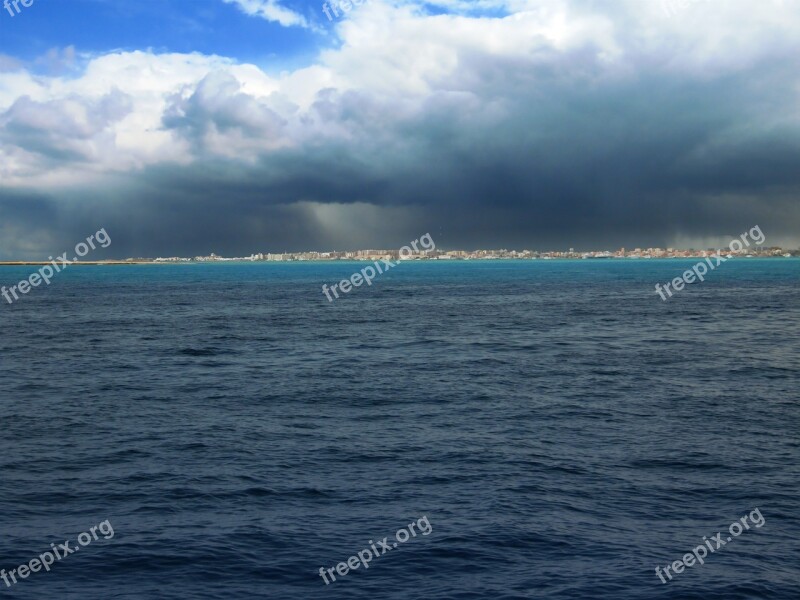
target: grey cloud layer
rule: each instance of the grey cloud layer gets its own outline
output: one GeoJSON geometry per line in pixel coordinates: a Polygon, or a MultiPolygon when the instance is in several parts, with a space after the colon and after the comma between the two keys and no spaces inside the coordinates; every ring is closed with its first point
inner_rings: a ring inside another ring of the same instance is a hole
{"type": "MultiPolygon", "coordinates": [[[[35,231],[41,243],[68,245],[102,226],[114,235],[114,251],[120,255],[222,253],[399,245],[428,230],[442,247],[504,246],[542,248],[669,244],[676,239],[700,239],[735,233],[758,223],[771,239],[798,242],[800,174],[797,43],[775,31],[748,35],[763,40],[739,60],[710,53],[695,61],[687,51],[674,55],[648,38],[640,28],[614,34],[617,57],[594,38],[559,49],[547,41],[519,52],[491,52],[472,42],[435,41],[453,51],[458,64],[442,73],[413,72],[408,79],[424,78],[428,88],[400,89],[393,95],[377,84],[320,86],[308,107],[286,91],[265,91],[228,68],[214,68],[192,83],[165,95],[157,127],[181,152],[67,191],[24,181],[0,188],[0,214],[6,235],[0,243],[0,258],[32,252],[35,245],[25,231],[35,231]]],[[[30,165],[91,161],[118,124],[137,110],[125,91],[117,91],[93,100],[64,99],[41,102],[20,98],[0,115],[0,136],[10,155],[24,154],[30,165]]],[[[617,25],[629,23],[629,17],[616,16],[617,25]]]]}

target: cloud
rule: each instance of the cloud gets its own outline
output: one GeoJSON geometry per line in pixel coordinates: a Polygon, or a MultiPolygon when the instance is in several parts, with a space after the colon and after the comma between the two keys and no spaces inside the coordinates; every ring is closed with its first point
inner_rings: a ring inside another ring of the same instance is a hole
{"type": "Polygon", "coordinates": [[[23,66],[22,62],[10,56],[0,53],[0,72],[10,71],[14,71],[19,69],[23,66]]]}
{"type": "Polygon", "coordinates": [[[62,49],[60,48],[52,48],[43,56],[37,59],[36,63],[42,66],[51,73],[58,74],[68,71],[75,66],[77,57],[74,46],[68,46],[62,49]]]}
{"type": "MultiPolygon", "coordinates": [[[[509,246],[535,248],[576,248],[674,244],[676,240],[706,240],[735,234],[759,223],[771,242],[798,245],[800,171],[800,71],[794,58],[800,49],[800,16],[780,1],[697,3],[668,18],[659,4],[622,0],[610,7],[586,0],[482,2],[478,12],[461,2],[427,3],[372,1],[333,26],[336,42],[306,66],[278,74],[227,57],[147,52],[118,52],[92,57],[72,77],[34,75],[23,69],[0,74],[0,221],[18,232],[32,226],[24,207],[31,197],[31,216],[46,205],[61,226],[46,236],[36,225],[38,243],[72,243],[103,226],[116,230],[114,250],[122,255],[222,253],[399,245],[430,230],[441,247],[509,246]]],[[[18,234],[0,241],[0,256],[31,251],[18,234]]]]}
{"type": "Polygon", "coordinates": [[[43,165],[53,162],[63,168],[73,161],[87,162],[99,157],[105,148],[115,152],[113,133],[109,138],[108,130],[111,125],[117,122],[129,113],[132,105],[130,97],[115,88],[107,94],[95,100],[74,95],[39,103],[26,96],[19,98],[0,118],[0,140],[15,151],[43,158],[43,165]]]}
{"type": "Polygon", "coordinates": [[[275,22],[285,27],[290,27],[294,26],[303,27],[308,27],[308,22],[302,15],[282,5],[280,0],[222,0],[228,4],[234,4],[243,12],[248,15],[259,17],[271,22],[275,22]]]}
{"type": "Polygon", "coordinates": [[[189,87],[169,98],[163,117],[164,128],[174,130],[189,143],[194,150],[236,158],[246,151],[259,152],[279,146],[285,121],[269,108],[269,98],[260,98],[243,92],[241,83],[229,72],[215,71],[203,78],[194,88],[189,87]]]}

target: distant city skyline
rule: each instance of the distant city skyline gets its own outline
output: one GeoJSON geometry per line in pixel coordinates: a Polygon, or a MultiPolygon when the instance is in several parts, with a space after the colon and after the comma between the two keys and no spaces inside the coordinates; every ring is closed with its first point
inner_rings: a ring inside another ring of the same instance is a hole
{"type": "MultiPolygon", "coordinates": [[[[416,259],[459,260],[502,259],[543,259],[566,258],[574,259],[649,258],[688,258],[707,257],[714,253],[720,252],[727,256],[785,257],[800,256],[800,249],[792,251],[775,246],[748,248],[733,252],[727,249],[711,248],[702,250],[667,248],[636,248],[628,250],[624,248],[615,251],[599,250],[583,252],[571,248],[565,251],[510,250],[506,249],[488,250],[445,250],[439,249],[414,251],[411,256],[416,259]]],[[[316,251],[273,253],[257,253],[241,257],[227,257],[219,256],[214,253],[205,256],[185,257],[157,257],[149,260],[156,262],[185,262],[243,261],[267,261],[360,260],[398,259],[400,254],[398,250],[370,249],[340,251],[316,251]]]]}
{"type": "MultiPolygon", "coordinates": [[[[800,248],[785,248],[781,246],[764,244],[759,246],[753,246],[734,251],[728,250],[727,245],[704,248],[642,247],[628,248],[622,247],[615,250],[578,250],[573,247],[563,250],[510,249],[506,248],[488,249],[436,249],[412,251],[410,257],[414,259],[460,260],[507,259],[657,259],[680,258],[704,258],[720,252],[726,256],[779,257],[800,257],[800,248]]],[[[253,261],[278,262],[305,261],[360,260],[399,259],[400,251],[395,249],[368,248],[348,250],[308,250],[296,252],[255,252],[250,254],[225,256],[213,252],[203,255],[179,256],[141,255],[122,258],[114,257],[75,259],[76,264],[82,263],[87,264],[110,262],[118,263],[131,262],[208,262],[253,261]]],[[[12,259],[0,261],[0,265],[19,264],[49,264],[38,259],[12,259]]]]}

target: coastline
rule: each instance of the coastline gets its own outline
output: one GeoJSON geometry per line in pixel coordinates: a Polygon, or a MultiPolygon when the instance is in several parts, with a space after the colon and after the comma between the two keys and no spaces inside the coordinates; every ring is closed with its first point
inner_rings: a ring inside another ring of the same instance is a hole
{"type": "MultiPolygon", "coordinates": [[[[183,261],[131,260],[91,261],[73,262],[69,266],[127,266],[160,265],[172,266],[183,265],[218,265],[231,264],[235,265],[250,264],[298,264],[307,263],[318,264],[355,263],[370,263],[367,259],[361,260],[349,259],[320,260],[314,259],[276,261],[227,260],[207,261],[183,261]]],[[[620,258],[616,257],[603,259],[570,257],[546,258],[500,258],[454,259],[427,258],[423,259],[408,259],[401,262],[450,263],[516,262],[585,262],[590,263],[629,262],[633,263],[655,261],[692,261],[703,256],[689,256],[686,257],[620,258]]],[[[0,261],[0,267],[12,267],[29,266],[34,267],[50,265],[50,262],[34,261],[0,261]]],[[[798,260],[800,256],[748,256],[746,257],[730,257],[746,260],[798,260]]]]}
{"type": "MultiPolygon", "coordinates": [[[[112,266],[131,265],[154,264],[163,264],[153,261],[83,261],[79,262],[71,262],[69,266],[112,266]]],[[[7,266],[44,266],[52,264],[48,261],[0,261],[0,267],[7,266]]]]}

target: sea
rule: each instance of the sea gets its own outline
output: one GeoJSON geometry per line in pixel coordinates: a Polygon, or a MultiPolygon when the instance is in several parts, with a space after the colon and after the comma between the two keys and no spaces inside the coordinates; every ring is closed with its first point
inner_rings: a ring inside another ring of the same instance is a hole
{"type": "MultiPolygon", "coordinates": [[[[0,570],[15,571],[16,583],[0,581],[0,598],[110,600],[157,599],[612,599],[800,599],[800,259],[740,259],[730,260],[664,302],[654,288],[681,276],[697,260],[408,261],[330,302],[321,291],[368,266],[357,262],[72,266],[10,305],[0,298],[0,570]],[[657,573],[720,534],[723,545],[689,567],[672,568],[664,584],[657,573]],[[70,551],[43,569],[41,562],[66,542],[70,551]]],[[[0,285],[11,286],[35,271],[35,267],[0,267],[0,285]]]]}

